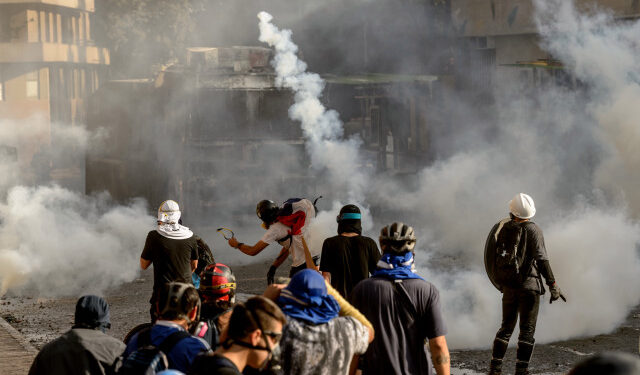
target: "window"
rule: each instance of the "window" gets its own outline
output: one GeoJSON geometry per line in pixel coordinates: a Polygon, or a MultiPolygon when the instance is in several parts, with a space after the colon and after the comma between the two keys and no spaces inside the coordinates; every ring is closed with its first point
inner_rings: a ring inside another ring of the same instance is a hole
{"type": "Polygon", "coordinates": [[[27,98],[35,98],[35,99],[39,98],[39,88],[38,73],[38,69],[27,74],[26,79],[26,94],[27,98]]]}
{"type": "Polygon", "coordinates": [[[4,97],[4,83],[1,79],[0,81],[0,102],[5,100],[4,97]]]}

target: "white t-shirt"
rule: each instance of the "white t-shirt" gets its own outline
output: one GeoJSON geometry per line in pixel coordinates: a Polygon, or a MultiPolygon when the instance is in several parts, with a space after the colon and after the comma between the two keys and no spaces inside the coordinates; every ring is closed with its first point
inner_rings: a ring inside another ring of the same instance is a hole
{"type": "MultiPolygon", "coordinates": [[[[292,254],[292,267],[296,267],[305,263],[304,248],[302,242],[302,238],[303,234],[308,247],[310,243],[310,235],[306,223],[301,230],[301,234],[292,236],[291,240],[288,239],[280,243],[283,247],[288,248],[290,254],[292,254]]],[[[279,222],[276,222],[270,226],[261,239],[261,241],[270,245],[279,240],[288,236],[290,228],[279,222]]],[[[319,256],[321,250],[309,248],[312,257],[319,256]]]]}

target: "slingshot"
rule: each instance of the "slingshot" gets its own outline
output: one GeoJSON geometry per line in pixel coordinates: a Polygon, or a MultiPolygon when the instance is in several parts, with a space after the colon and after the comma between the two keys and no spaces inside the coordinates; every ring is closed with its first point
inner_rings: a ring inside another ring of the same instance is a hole
{"type": "Polygon", "coordinates": [[[231,230],[227,228],[222,227],[217,229],[217,232],[220,232],[225,239],[228,240],[229,240],[234,237],[234,232],[231,230]]]}

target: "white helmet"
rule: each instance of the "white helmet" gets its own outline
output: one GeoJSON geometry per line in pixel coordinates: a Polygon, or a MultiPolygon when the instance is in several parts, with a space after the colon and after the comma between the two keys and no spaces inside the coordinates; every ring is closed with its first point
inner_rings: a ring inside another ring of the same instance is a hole
{"type": "Polygon", "coordinates": [[[517,217],[521,219],[528,219],[532,218],[536,214],[536,210],[533,199],[529,195],[522,193],[518,193],[509,203],[509,209],[512,214],[517,217]]]}
{"type": "Polygon", "coordinates": [[[164,223],[174,224],[178,222],[181,216],[180,209],[178,203],[172,200],[165,200],[160,206],[158,210],[158,221],[164,223]]]}

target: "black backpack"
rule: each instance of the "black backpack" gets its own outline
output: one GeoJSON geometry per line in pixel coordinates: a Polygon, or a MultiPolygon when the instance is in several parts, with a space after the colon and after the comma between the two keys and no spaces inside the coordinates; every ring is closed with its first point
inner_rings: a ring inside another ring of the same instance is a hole
{"type": "Polygon", "coordinates": [[[205,268],[210,264],[216,263],[211,250],[207,243],[200,237],[194,234],[197,244],[198,258],[198,262],[196,270],[193,272],[197,275],[200,275],[205,268]]]}
{"type": "Polygon", "coordinates": [[[524,227],[525,223],[519,223],[513,220],[506,222],[498,231],[495,247],[493,274],[495,281],[500,287],[511,287],[516,288],[522,285],[530,270],[526,257],[526,237],[524,233],[524,227]]]}
{"type": "Polygon", "coordinates": [[[170,364],[166,355],[170,352],[177,343],[183,339],[192,336],[187,332],[179,330],[170,335],[158,346],[151,344],[151,327],[143,330],[138,334],[137,349],[130,354],[123,362],[117,374],[122,375],[152,375],[163,370],[168,369],[170,364]]]}

